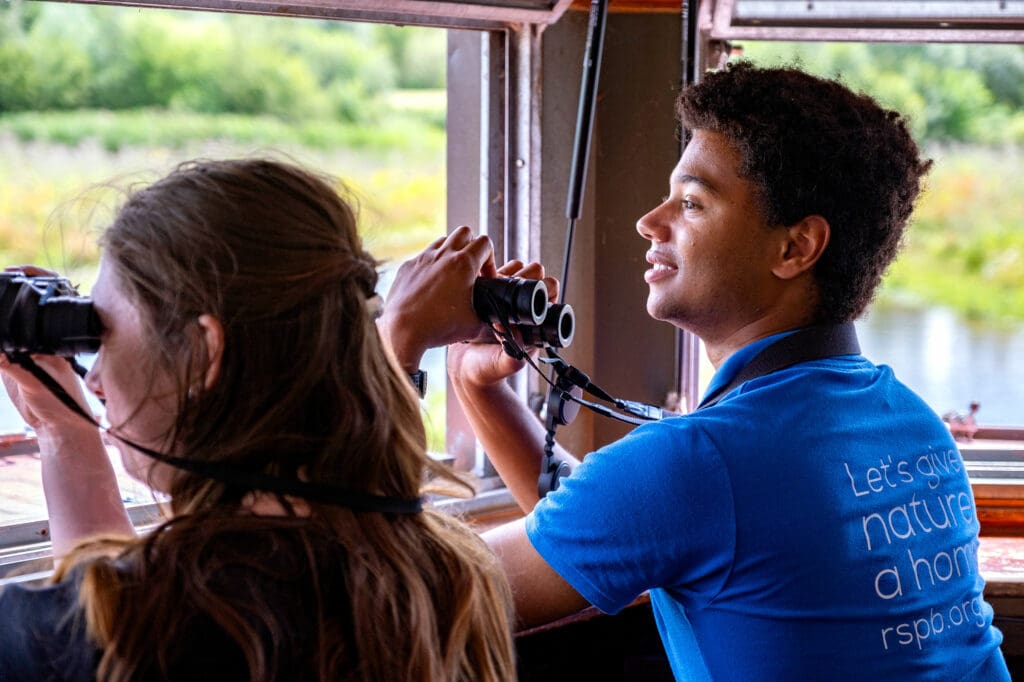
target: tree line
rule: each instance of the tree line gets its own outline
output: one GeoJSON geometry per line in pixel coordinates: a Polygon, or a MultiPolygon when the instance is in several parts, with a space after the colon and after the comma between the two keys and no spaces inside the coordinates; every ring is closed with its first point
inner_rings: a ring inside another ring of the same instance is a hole
{"type": "Polygon", "coordinates": [[[870,94],[886,105],[908,115],[917,138],[926,142],[956,142],[989,144],[1024,143],[1024,45],[940,44],[905,45],[882,43],[751,43],[743,46],[744,56],[762,64],[796,63],[820,75],[839,78],[848,85],[870,94]]]}
{"type": "Polygon", "coordinates": [[[270,114],[286,119],[329,118],[353,122],[372,122],[381,93],[400,88],[442,88],[445,76],[445,34],[441,30],[285,18],[125,8],[9,0],[0,4],[0,113],[49,110],[162,108],[205,113],[270,114]]]}
{"type": "MultiPolygon", "coordinates": [[[[49,110],[161,108],[206,113],[269,114],[289,120],[328,118],[355,123],[372,123],[377,117],[381,93],[396,89],[443,88],[445,75],[445,34],[442,30],[298,19],[7,0],[0,5],[0,113],[49,110]]],[[[752,43],[743,45],[744,55],[760,63],[796,62],[817,73],[840,77],[848,84],[909,115],[919,140],[993,144],[1024,142],[1024,45],[910,45],[839,43],[752,43]]]]}

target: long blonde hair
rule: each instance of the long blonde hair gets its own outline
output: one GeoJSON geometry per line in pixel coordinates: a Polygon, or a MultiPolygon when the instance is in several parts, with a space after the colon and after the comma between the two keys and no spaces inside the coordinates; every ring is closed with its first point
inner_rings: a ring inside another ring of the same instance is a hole
{"type": "MultiPolygon", "coordinates": [[[[362,250],[353,209],[330,181],[290,164],[267,160],[192,162],[130,196],[102,238],[105,267],[112,267],[122,290],[141,312],[152,354],[146,365],[178,377],[178,418],[164,440],[178,455],[285,479],[302,479],[363,493],[407,498],[419,495],[425,479],[459,480],[429,457],[418,403],[408,381],[382,344],[366,305],[375,290],[378,263],[362,250]],[[224,328],[224,348],[218,380],[207,390],[194,391],[208,357],[195,321],[203,313],[216,317],[224,328]]],[[[514,678],[509,588],[496,560],[480,539],[459,521],[432,510],[413,515],[366,512],[312,502],[300,516],[282,496],[283,517],[247,514],[240,502],[249,491],[176,469],[171,484],[171,519],[139,540],[99,540],[76,549],[57,575],[63,578],[75,565],[83,568],[81,599],[90,633],[103,649],[99,679],[118,681],[144,674],[179,675],[199,632],[211,631],[235,645],[251,679],[502,680],[514,678]]]]}

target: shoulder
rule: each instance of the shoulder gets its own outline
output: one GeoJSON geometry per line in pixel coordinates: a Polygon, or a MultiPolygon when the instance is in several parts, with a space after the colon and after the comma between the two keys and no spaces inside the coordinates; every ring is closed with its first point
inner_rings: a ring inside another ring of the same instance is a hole
{"type": "Polygon", "coordinates": [[[0,593],[0,668],[0,680],[43,679],[78,680],[92,679],[100,650],[88,640],[83,612],[78,604],[81,570],[75,570],[62,581],[43,586],[8,585],[0,593]]]}
{"type": "Polygon", "coordinates": [[[724,438],[732,442],[747,437],[763,439],[778,430],[785,434],[817,429],[830,419],[848,422],[862,418],[877,419],[881,417],[934,421],[932,412],[920,397],[895,377],[891,369],[884,365],[876,365],[862,356],[842,356],[805,362],[744,382],[715,405],[695,413],[703,427],[717,441],[724,438]]]}
{"type": "Polygon", "coordinates": [[[689,457],[702,456],[714,456],[714,443],[707,430],[708,421],[704,412],[695,412],[689,414],[671,417],[638,426],[619,440],[601,448],[586,458],[595,460],[608,457],[630,457],[641,456],[665,460],[670,463],[680,464],[679,457],[684,454],[689,457]]]}
{"type": "Polygon", "coordinates": [[[614,526],[666,527],[678,532],[675,524],[689,524],[687,509],[701,509],[726,521],[732,518],[733,486],[727,460],[705,427],[703,416],[699,413],[666,419],[637,427],[621,439],[590,453],[557,490],[540,502],[530,516],[532,521],[528,526],[543,525],[558,519],[578,528],[581,511],[608,529],[614,526]]]}

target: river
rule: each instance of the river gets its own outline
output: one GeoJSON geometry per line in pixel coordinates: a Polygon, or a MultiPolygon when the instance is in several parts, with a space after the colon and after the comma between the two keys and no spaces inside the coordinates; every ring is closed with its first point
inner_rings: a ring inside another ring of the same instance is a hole
{"type": "Polygon", "coordinates": [[[877,305],[857,326],[863,352],[872,361],[890,366],[902,381],[923,396],[939,414],[952,410],[965,413],[971,400],[979,402],[978,422],[987,425],[1024,424],[1024,323],[1006,329],[966,322],[950,310],[939,308],[919,309],[877,305]]]}

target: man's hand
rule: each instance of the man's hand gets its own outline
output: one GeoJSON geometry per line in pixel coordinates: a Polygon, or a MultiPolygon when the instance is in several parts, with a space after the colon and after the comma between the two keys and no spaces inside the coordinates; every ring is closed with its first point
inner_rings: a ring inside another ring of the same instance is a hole
{"type": "MultiPolygon", "coordinates": [[[[525,361],[513,358],[503,351],[501,346],[496,344],[493,332],[485,336],[466,343],[453,345],[448,349],[447,360],[449,374],[453,381],[475,386],[484,386],[497,383],[516,373],[525,365],[525,361]]],[[[543,280],[548,290],[549,302],[557,302],[558,292],[558,282],[553,278],[545,276],[544,268],[538,263],[524,264],[513,259],[497,270],[497,276],[536,280],[543,280]]]]}
{"type": "Polygon", "coordinates": [[[486,329],[472,307],[472,288],[477,276],[492,277],[496,275],[491,241],[486,236],[474,237],[469,227],[461,226],[448,235],[433,242],[421,253],[403,263],[397,273],[378,324],[381,333],[404,369],[411,372],[418,368],[422,355],[427,349],[477,337],[486,329]]]}

